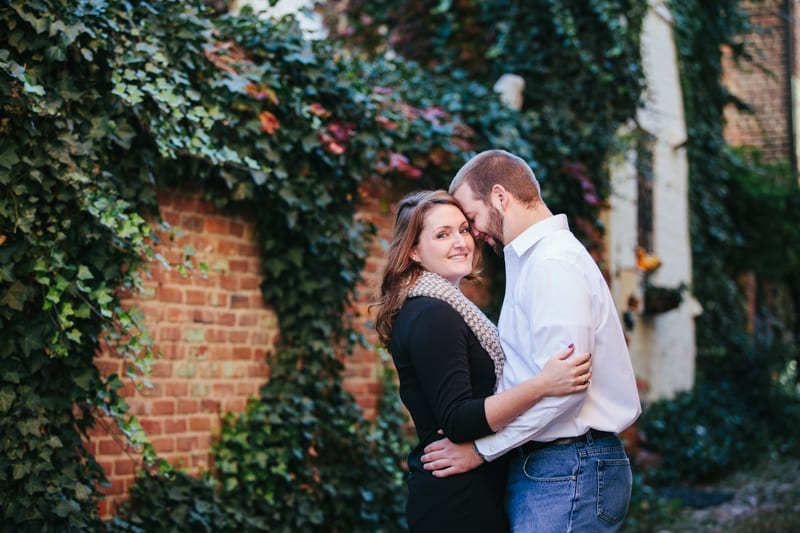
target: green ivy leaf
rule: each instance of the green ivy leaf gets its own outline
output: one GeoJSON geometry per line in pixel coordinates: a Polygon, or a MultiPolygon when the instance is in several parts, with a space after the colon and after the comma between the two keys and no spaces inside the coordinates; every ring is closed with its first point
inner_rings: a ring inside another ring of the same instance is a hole
{"type": "Polygon", "coordinates": [[[14,310],[21,311],[24,309],[25,303],[30,297],[33,290],[19,281],[15,281],[3,294],[3,295],[0,299],[0,305],[7,306],[14,310]]]}
{"type": "MultiPolygon", "coordinates": [[[[9,170],[20,161],[16,153],[12,144],[7,144],[0,152],[0,167],[2,167],[9,170]]],[[[3,174],[5,178],[0,179],[0,183],[5,184],[9,184],[8,174],[3,174]]]]}
{"type": "Polygon", "coordinates": [[[13,403],[17,396],[13,389],[9,387],[3,387],[0,391],[0,412],[6,413],[11,407],[13,403]]]}

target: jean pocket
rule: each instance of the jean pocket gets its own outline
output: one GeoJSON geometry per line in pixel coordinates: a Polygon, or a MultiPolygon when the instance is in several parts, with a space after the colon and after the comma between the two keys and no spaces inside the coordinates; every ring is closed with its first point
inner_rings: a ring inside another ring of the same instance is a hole
{"type": "Polygon", "coordinates": [[[601,459],[597,461],[597,514],[599,518],[612,525],[619,523],[624,519],[628,511],[631,496],[632,484],[632,473],[629,459],[601,459]]]}

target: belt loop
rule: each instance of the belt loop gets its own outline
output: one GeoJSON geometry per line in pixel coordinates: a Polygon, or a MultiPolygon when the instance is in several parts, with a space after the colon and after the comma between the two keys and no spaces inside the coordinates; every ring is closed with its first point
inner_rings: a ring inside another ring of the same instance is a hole
{"type": "Polygon", "coordinates": [[[588,429],[585,435],[586,437],[586,441],[589,446],[592,446],[593,444],[593,439],[592,430],[590,429],[588,429]]]}

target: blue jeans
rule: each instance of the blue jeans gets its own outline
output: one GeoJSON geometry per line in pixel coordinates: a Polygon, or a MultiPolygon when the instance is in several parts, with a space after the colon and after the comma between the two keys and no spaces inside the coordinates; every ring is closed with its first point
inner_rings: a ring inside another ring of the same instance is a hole
{"type": "Polygon", "coordinates": [[[618,437],[613,435],[594,440],[589,434],[587,441],[551,446],[526,453],[516,450],[509,452],[511,458],[508,482],[506,507],[513,533],[569,533],[618,531],[628,511],[632,487],[632,475],[630,462],[618,437]]]}

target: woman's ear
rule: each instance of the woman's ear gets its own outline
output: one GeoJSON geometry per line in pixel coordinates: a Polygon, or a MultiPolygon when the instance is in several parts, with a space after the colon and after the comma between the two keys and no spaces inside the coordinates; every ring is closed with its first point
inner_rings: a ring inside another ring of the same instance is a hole
{"type": "Polygon", "coordinates": [[[409,255],[409,258],[413,261],[419,263],[421,262],[419,258],[419,256],[416,249],[412,249],[412,250],[409,255]]]}

